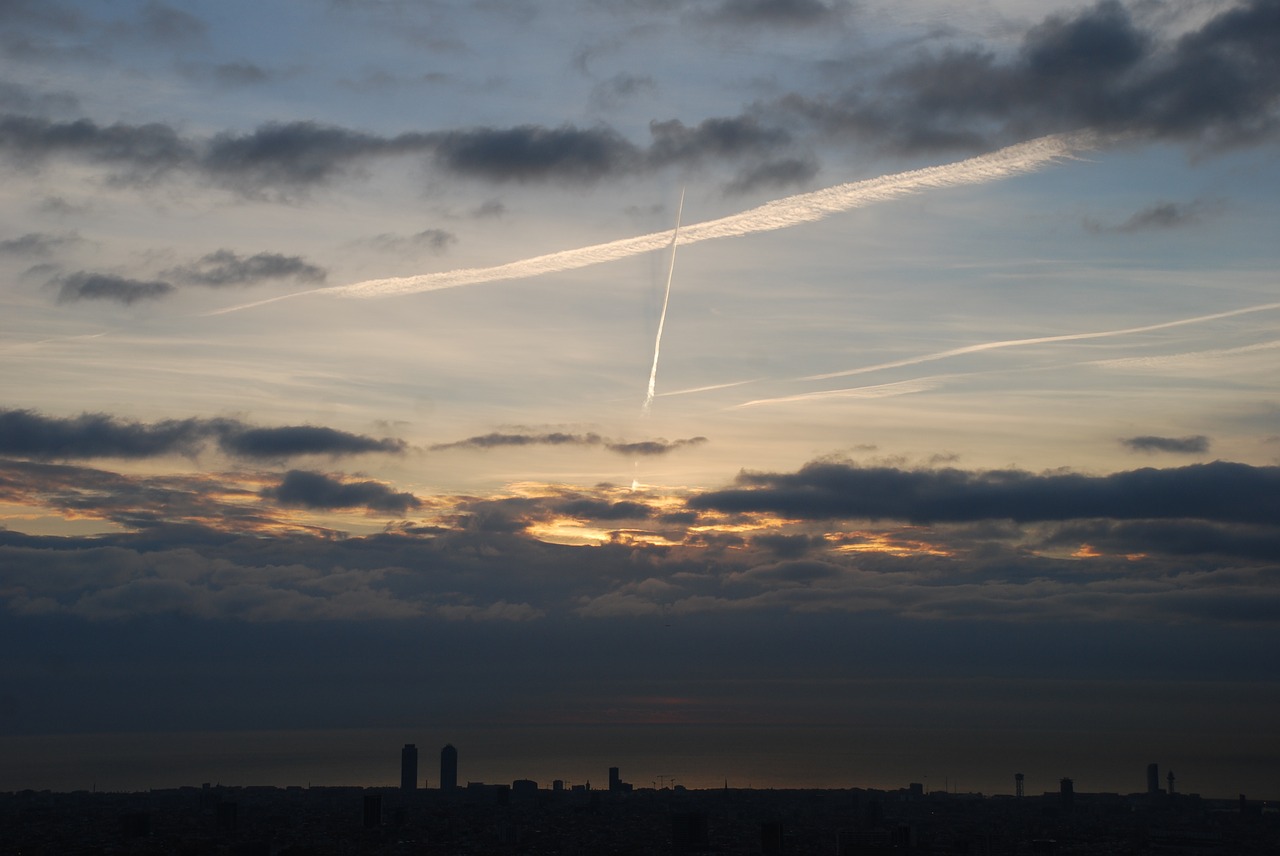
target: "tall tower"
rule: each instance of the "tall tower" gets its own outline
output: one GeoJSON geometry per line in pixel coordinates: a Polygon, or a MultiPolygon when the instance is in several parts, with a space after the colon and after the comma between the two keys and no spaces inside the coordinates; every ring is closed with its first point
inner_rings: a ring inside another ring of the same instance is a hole
{"type": "Polygon", "coordinates": [[[609,789],[612,793],[621,790],[621,782],[618,767],[610,767],[608,771],[609,775],[609,789]]]}
{"type": "Polygon", "coordinates": [[[1015,774],[1015,794],[1017,798],[1022,798],[1024,795],[1024,773],[1019,772],[1015,774]]]}
{"type": "Polygon", "coordinates": [[[1171,797],[1175,792],[1175,774],[1170,770],[1167,774],[1167,792],[1171,797]]]}
{"type": "Polygon", "coordinates": [[[442,748],[440,756],[440,772],[439,785],[441,790],[450,791],[457,788],[457,777],[458,761],[457,750],[450,744],[442,748]]]}
{"type": "Polygon", "coordinates": [[[1153,795],[1160,792],[1158,765],[1157,763],[1150,763],[1147,767],[1147,793],[1153,795]]]}
{"type": "Polygon", "coordinates": [[[401,783],[400,787],[402,792],[411,792],[416,790],[418,758],[418,752],[415,744],[405,744],[401,753],[401,783]]]}
{"type": "Polygon", "coordinates": [[[1063,777],[1060,781],[1060,805],[1065,809],[1069,810],[1073,807],[1074,801],[1074,791],[1073,780],[1067,777],[1063,777]]]}

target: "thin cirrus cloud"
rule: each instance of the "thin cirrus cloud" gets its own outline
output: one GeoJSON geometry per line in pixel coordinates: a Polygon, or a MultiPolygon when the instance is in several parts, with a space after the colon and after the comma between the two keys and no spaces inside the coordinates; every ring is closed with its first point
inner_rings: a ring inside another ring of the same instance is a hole
{"type": "Polygon", "coordinates": [[[402,454],[407,447],[403,441],[391,438],[375,438],[321,426],[257,427],[229,418],[168,420],[150,423],[119,419],[104,413],[85,413],[75,417],[49,417],[30,410],[0,409],[0,454],[40,460],[78,460],[98,458],[142,459],[170,455],[196,455],[210,442],[226,454],[251,459],[280,459],[302,455],[344,456],[373,453],[402,454]]]}

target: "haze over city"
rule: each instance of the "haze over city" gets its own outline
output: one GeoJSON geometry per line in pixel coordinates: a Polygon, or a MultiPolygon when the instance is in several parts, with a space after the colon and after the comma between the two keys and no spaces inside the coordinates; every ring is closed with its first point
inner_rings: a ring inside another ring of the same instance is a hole
{"type": "Polygon", "coordinates": [[[399,745],[458,745],[473,781],[582,781],[617,764],[642,788],[667,775],[693,787],[904,787],[1008,793],[1018,771],[1031,791],[1142,792],[1145,765],[1158,758],[1188,794],[1275,796],[1280,757],[1280,422],[1278,418],[1280,1],[1248,0],[1017,3],[1010,0],[577,0],[220,2],[19,0],[0,5],[0,710],[0,791],[167,788],[196,783],[394,785],[399,745]]]}

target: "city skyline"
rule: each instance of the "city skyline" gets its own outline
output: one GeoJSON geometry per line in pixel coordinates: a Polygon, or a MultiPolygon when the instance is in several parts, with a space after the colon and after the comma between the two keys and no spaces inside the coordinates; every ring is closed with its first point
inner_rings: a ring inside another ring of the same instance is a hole
{"type": "Polygon", "coordinates": [[[1120,790],[1155,757],[1190,793],[1265,793],[1280,759],[1280,393],[1276,224],[1280,219],[1280,1],[1057,0],[1033,7],[1010,0],[573,0],[553,8],[524,0],[306,0],[281,6],[233,0],[15,0],[0,16],[0,729],[1,789],[86,787],[100,775],[144,783],[234,757],[246,776],[275,782],[378,777],[378,745],[465,746],[477,773],[618,765],[643,787],[648,762],[690,782],[885,786],[937,778],[1006,789],[1020,770],[1031,792],[1070,776],[1080,791],[1120,790]]]}

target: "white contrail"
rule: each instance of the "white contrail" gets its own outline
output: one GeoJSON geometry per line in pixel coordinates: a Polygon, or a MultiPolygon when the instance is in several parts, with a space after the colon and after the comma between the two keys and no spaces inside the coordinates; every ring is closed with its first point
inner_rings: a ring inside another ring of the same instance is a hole
{"type": "Polygon", "coordinates": [[[1195,324],[1262,311],[1280,309],[1280,303],[1269,303],[1206,315],[1143,326],[1113,330],[1068,334],[982,343],[919,356],[852,369],[802,377],[803,381],[822,380],[843,377],[920,364],[973,353],[999,349],[1136,334],[1195,324]]]}
{"type": "Polygon", "coordinates": [[[930,391],[942,385],[949,375],[941,375],[862,387],[814,392],[781,397],[752,400],[733,406],[737,408],[741,408],[773,404],[790,403],[837,398],[882,398],[930,391]]]}
{"type": "Polygon", "coordinates": [[[664,297],[655,339],[655,344],[651,372],[649,378],[646,396],[642,408],[642,415],[648,415],[655,395],[656,383],[661,341],[671,292],[679,233],[685,195],[685,191],[682,187],[675,228],[672,233],[670,262],[664,297]]]}
{"type": "MultiPolygon", "coordinates": [[[[927,190],[989,182],[1032,171],[1100,144],[1096,135],[1082,132],[1047,136],[957,162],[878,177],[778,199],[737,214],[685,227],[680,241],[686,245],[714,239],[744,236],[819,221],[833,214],[927,190]]],[[[671,230],[581,248],[562,251],[490,267],[470,268],[405,277],[378,279],[311,290],[227,308],[210,314],[222,314],[308,294],[361,298],[401,295],[496,281],[523,278],[582,268],[661,249],[674,238],[671,230]]]]}

